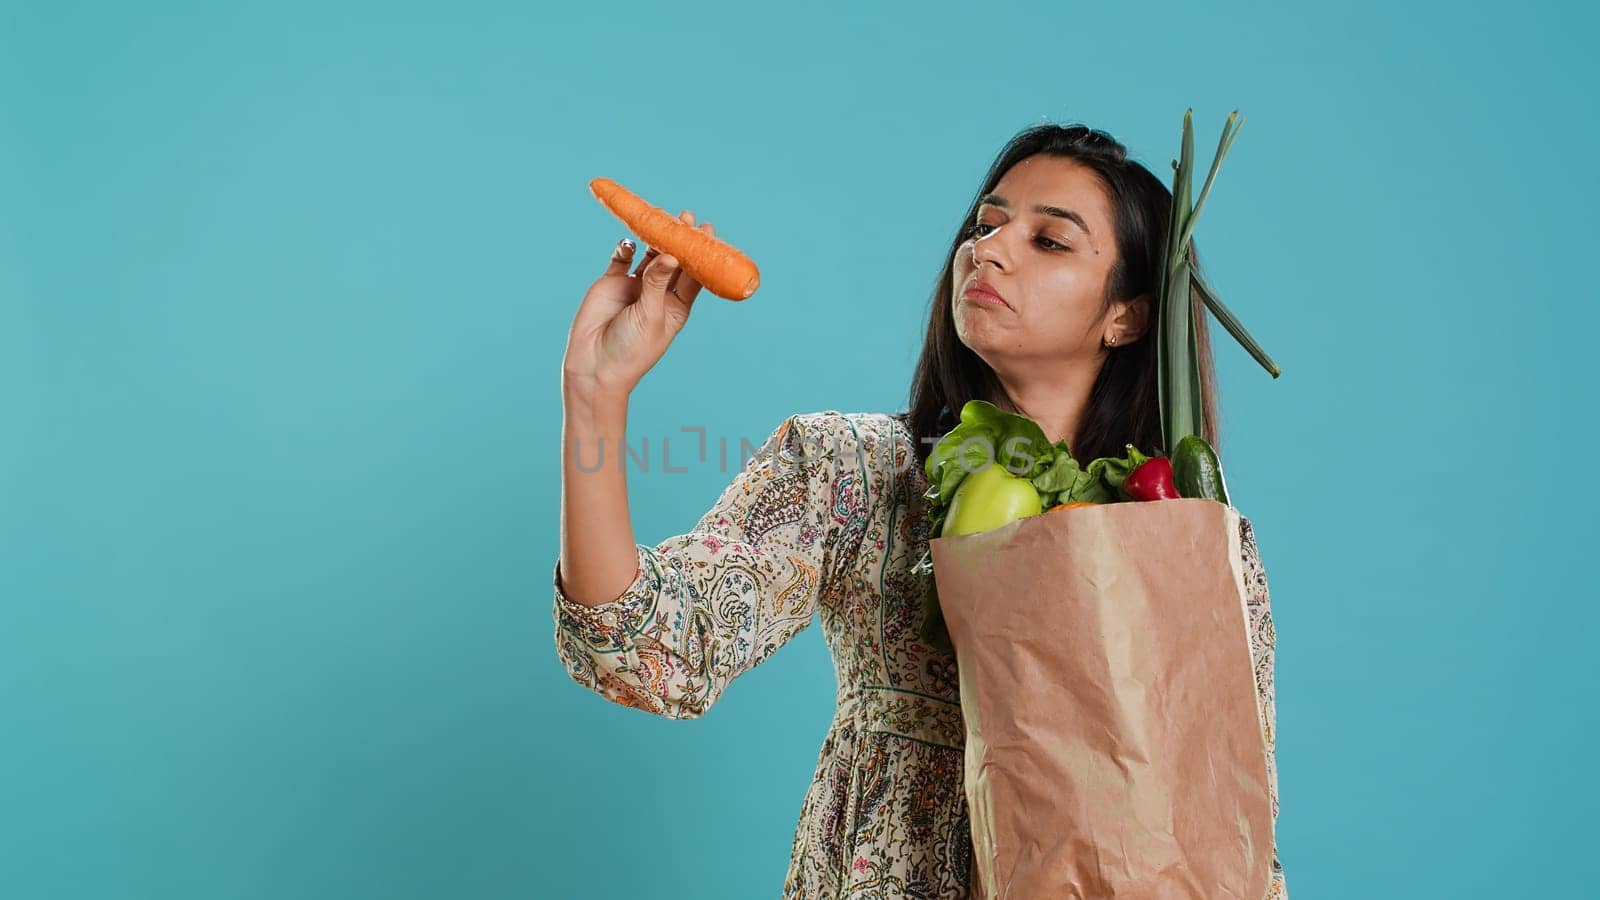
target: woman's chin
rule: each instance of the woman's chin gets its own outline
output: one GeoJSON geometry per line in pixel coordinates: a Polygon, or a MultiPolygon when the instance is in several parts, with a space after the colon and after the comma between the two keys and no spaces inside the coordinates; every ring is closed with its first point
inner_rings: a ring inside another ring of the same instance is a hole
{"type": "Polygon", "coordinates": [[[955,323],[959,339],[970,348],[979,351],[988,347],[1000,345],[1007,329],[1002,326],[995,317],[997,311],[963,304],[955,310],[955,323]]]}
{"type": "Polygon", "coordinates": [[[962,344],[992,366],[997,355],[1004,354],[995,352],[1004,346],[998,335],[992,333],[985,329],[958,329],[958,338],[962,344]]]}

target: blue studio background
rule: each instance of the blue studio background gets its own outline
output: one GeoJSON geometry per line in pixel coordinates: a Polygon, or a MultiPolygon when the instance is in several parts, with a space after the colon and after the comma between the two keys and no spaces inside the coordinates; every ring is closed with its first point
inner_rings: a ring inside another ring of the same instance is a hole
{"type": "Polygon", "coordinates": [[[902,405],[940,255],[988,164],[1011,133],[1042,120],[1106,127],[1165,179],[1190,105],[1204,162],[1230,109],[1247,118],[1196,232],[1214,284],[1285,369],[1275,382],[1217,327],[1230,483],[1258,530],[1277,615],[1281,854],[1296,898],[1578,896],[1592,829],[1596,605],[1587,565],[1596,507],[1593,248],[1596,14],[1575,4],[1303,4],[896,3],[863,10],[745,4],[94,4],[0,3],[0,896],[22,898],[776,897],[836,685],[819,629],[809,629],[694,722],[670,722],[607,703],[570,682],[553,654],[550,577],[558,549],[560,359],[574,307],[623,232],[586,189],[608,175],[670,210],[693,209],[762,265],[762,291],[741,305],[703,294],[687,329],[636,393],[629,428],[651,442],[651,471],[629,474],[635,529],[650,543],[689,528],[734,472],[694,458],[689,427],[756,442],[795,410],[896,410],[902,405]]]}

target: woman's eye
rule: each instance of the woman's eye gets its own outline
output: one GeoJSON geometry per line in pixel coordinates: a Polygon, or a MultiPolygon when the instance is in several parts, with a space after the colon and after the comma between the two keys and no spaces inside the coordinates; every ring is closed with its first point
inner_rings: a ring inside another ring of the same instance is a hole
{"type": "MultiPolygon", "coordinates": [[[[964,235],[965,238],[982,237],[989,233],[982,229],[992,229],[996,226],[981,222],[975,223],[968,227],[964,235]]],[[[1047,249],[1054,250],[1066,250],[1070,248],[1066,245],[1044,236],[1038,236],[1036,242],[1047,249]]]]}

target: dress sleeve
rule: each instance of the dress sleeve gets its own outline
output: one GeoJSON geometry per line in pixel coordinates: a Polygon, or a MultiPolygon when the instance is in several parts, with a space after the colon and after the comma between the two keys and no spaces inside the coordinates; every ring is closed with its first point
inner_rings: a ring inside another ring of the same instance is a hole
{"type": "MultiPolygon", "coordinates": [[[[1241,530],[1249,623],[1250,642],[1259,710],[1267,751],[1268,780],[1272,814],[1275,827],[1279,812],[1278,779],[1275,752],[1276,729],[1274,668],[1276,633],[1272,615],[1266,574],[1250,522],[1241,517],[1241,530]]],[[[1278,855],[1274,826],[1274,846],[1267,900],[1288,900],[1285,877],[1278,855]]]]}
{"type": "Polygon", "coordinates": [[[559,560],[554,569],[555,640],[559,657],[573,680],[619,704],[678,720],[702,716],[735,678],[760,663],[810,623],[829,580],[853,559],[865,526],[868,503],[865,465],[851,420],[835,411],[791,415],[773,431],[692,530],[652,545],[637,544],[638,573],[621,597],[593,608],[574,602],[563,592],[559,560]]]}

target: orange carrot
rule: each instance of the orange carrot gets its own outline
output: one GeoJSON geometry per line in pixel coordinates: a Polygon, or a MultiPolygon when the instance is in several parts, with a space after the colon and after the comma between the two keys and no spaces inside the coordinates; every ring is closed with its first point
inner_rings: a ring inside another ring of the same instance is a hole
{"type": "Polygon", "coordinates": [[[1094,506],[1099,504],[1089,501],[1078,501],[1055,505],[1046,512],[1054,512],[1060,510],[1094,506]]]}
{"type": "Polygon", "coordinates": [[[729,300],[743,300],[752,295],[759,285],[759,272],[753,261],[737,248],[649,203],[611,179],[597,177],[590,182],[591,192],[635,234],[650,246],[678,260],[682,270],[714,294],[729,300]]]}

